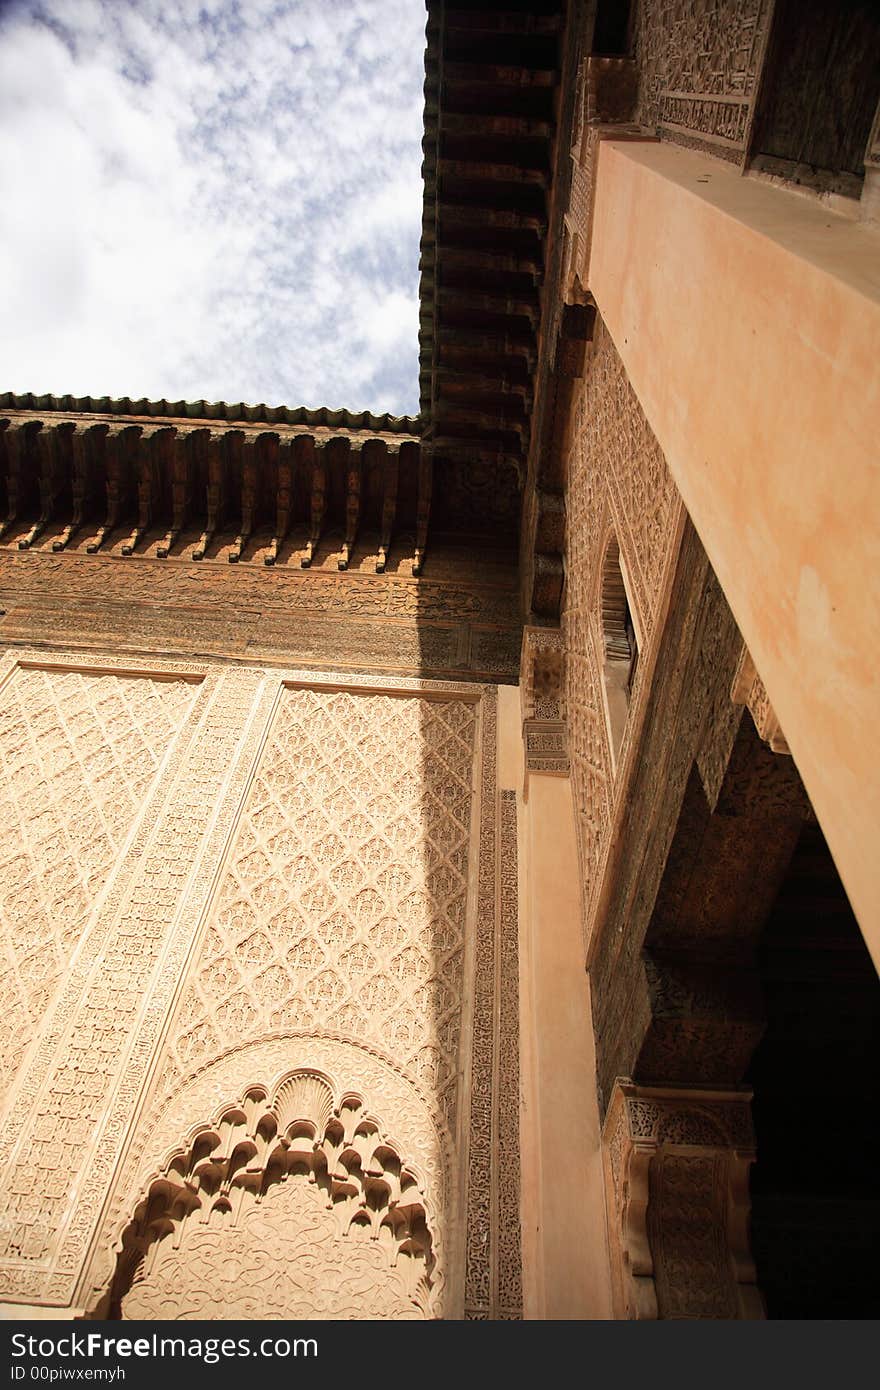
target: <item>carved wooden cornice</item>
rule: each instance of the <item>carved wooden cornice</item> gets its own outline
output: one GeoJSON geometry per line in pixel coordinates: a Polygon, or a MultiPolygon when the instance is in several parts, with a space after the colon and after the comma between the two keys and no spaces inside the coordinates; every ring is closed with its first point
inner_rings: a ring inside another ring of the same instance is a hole
{"type": "Polygon", "coordinates": [[[536,5],[514,10],[445,5],[441,0],[429,0],[425,81],[424,202],[421,248],[420,373],[421,408],[437,455],[466,464],[494,461],[504,488],[517,493],[524,473],[531,427],[532,379],[537,364],[548,228],[552,209],[554,154],[567,7],[563,3],[536,5]]]}
{"type": "Polygon", "coordinates": [[[394,537],[405,530],[415,542],[413,573],[419,573],[427,546],[431,511],[432,457],[412,430],[335,429],[325,425],[209,422],[205,417],[181,418],[88,411],[10,409],[0,412],[0,537],[11,533],[21,551],[31,548],[51,522],[64,524],[51,549],[62,552],[74,536],[88,528],[93,533],[85,549],[93,554],[125,532],[121,553],[131,557],[155,528],[165,528],[154,555],[167,559],[186,528],[202,530],[190,558],[200,561],[222,536],[234,537],[228,561],[241,561],[258,524],[271,529],[271,541],[263,563],[272,566],[294,522],[308,525],[308,538],[300,563],[307,568],[323,535],[333,526],[344,535],[337,568],[347,570],[366,513],[378,540],[374,568],[383,573],[394,537]]]}

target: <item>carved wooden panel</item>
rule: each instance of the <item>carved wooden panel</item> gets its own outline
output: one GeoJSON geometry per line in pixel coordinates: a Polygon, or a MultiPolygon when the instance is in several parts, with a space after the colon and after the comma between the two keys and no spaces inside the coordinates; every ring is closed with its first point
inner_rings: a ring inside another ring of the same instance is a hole
{"type": "Polygon", "coordinates": [[[193,685],[183,680],[162,680],[78,671],[16,668],[0,694],[0,873],[4,887],[0,900],[0,1079],[7,1088],[27,1046],[43,1018],[130,831],[156,779],[164,757],[193,700],[193,685]]]}
{"type": "Polygon", "coordinates": [[[638,121],[681,143],[700,145],[721,156],[738,160],[743,157],[764,53],[773,0],[640,0],[635,29],[639,82],[638,121]]]}
{"type": "Polygon", "coordinates": [[[417,580],[397,568],[376,576],[354,564],[344,575],[316,561],[308,571],[286,565],[227,564],[218,560],[157,559],[139,555],[124,563],[113,555],[54,554],[47,548],[20,552],[0,544],[0,608],[4,608],[3,631],[8,642],[82,645],[90,650],[192,654],[287,663],[316,663],[337,670],[346,667],[471,679],[516,680],[521,632],[515,577],[507,564],[478,566],[473,556],[432,554],[427,578],[417,580]]]}

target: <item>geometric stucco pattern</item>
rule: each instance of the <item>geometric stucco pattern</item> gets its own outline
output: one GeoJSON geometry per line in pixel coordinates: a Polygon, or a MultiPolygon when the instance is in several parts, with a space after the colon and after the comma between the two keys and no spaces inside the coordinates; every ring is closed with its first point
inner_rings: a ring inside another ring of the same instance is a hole
{"type": "Polygon", "coordinates": [[[192,702],[194,686],[182,680],[161,681],[144,677],[20,668],[13,670],[0,695],[0,872],[3,884],[0,911],[0,1076],[5,1091],[38,1022],[42,1019],[172,741],[192,702]]]}
{"type": "MultiPolygon", "coordinates": [[[[8,1299],[61,1305],[70,1303],[142,1089],[211,888],[267,721],[272,693],[263,671],[220,670],[156,660],[147,675],[198,680],[189,711],[171,745],[164,768],[133,827],[111,877],[12,1090],[0,1146],[0,1286],[8,1299]]],[[[109,668],[129,675],[121,661],[28,655],[28,664],[109,668]]]]}
{"type": "Polygon", "coordinates": [[[291,1029],[330,1034],[366,1043],[388,1056],[454,1127],[476,718],[473,702],[328,690],[284,689],[194,967],[170,1032],[172,1057],[180,1077],[243,1037],[256,1038],[291,1029]]]}
{"type": "Polygon", "coordinates": [[[612,815],[615,785],[605,708],[602,603],[602,562],[610,541],[615,540],[628,581],[640,653],[629,701],[629,716],[617,760],[617,785],[625,785],[627,759],[641,715],[679,540],[683,507],[659,445],[650,428],[604,322],[599,317],[574,413],[567,488],[567,585],[563,627],[566,651],[566,697],[571,768],[579,848],[589,916],[589,894],[602,877],[597,871],[612,815]]]}

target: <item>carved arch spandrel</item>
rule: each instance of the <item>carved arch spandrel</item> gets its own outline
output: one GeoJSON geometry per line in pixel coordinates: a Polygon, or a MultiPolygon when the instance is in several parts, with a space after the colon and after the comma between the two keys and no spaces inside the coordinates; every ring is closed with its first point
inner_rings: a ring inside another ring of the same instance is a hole
{"type": "Polygon", "coordinates": [[[231,1306],[228,1316],[359,1316],[429,1318],[439,1316],[442,1276],[438,1259],[437,1220],[420,1167],[406,1159],[358,1091],[340,1091],[329,1076],[316,1069],[301,1067],[283,1076],[271,1089],[257,1083],[193,1128],[147,1179],[114,1246],[115,1267],[110,1288],[92,1307],[89,1317],[161,1317],[225,1316],[199,1298],[212,1284],[197,1264],[230,1261],[234,1280],[238,1269],[266,1280],[277,1304],[268,1310],[243,1288],[244,1304],[231,1306]]]}

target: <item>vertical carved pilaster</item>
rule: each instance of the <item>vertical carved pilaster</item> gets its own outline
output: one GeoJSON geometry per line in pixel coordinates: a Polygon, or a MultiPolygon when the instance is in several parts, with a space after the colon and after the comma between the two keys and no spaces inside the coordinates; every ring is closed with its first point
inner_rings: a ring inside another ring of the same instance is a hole
{"type": "Polygon", "coordinates": [[[569,771],[568,739],[564,698],[565,680],[565,650],[561,630],[553,628],[525,627],[523,635],[520,686],[523,736],[525,747],[525,763],[527,772],[538,772],[567,777],[569,771]]]}
{"type": "Polygon", "coordinates": [[[615,1317],[636,1319],[679,1318],[748,1319],[764,1317],[748,1240],[749,1193],[748,1173],[755,1156],[749,1092],[646,1088],[618,1079],[606,1115],[603,1137],[615,1317]]]}

